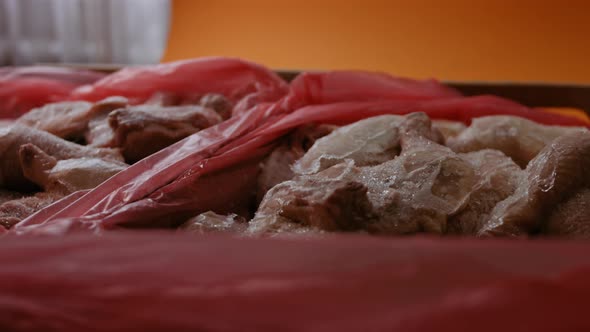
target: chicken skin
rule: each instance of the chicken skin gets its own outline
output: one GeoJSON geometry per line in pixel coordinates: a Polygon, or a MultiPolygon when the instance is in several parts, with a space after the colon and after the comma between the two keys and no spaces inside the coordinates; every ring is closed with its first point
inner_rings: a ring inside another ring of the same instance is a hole
{"type": "Polygon", "coordinates": [[[21,146],[30,143],[40,148],[47,154],[58,160],[77,158],[90,157],[114,161],[121,161],[122,157],[118,151],[113,149],[106,149],[83,146],[64,140],[49,133],[21,125],[16,124],[12,126],[0,128],[0,187],[3,188],[21,191],[31,188],[31,182],[24,175],[20,163],[19,153],[21,146]]]}
{"type": "Polygon", "coordinates": [[[532,121],[522,118],[510,116],[488,116],[474,119],[471,125],[457,136],[449,138],[446,144],[452,149],[457,152],[470,152],[485,149],[494,149],[502,152],[514,160],[521,168],[525,168],[530,160],[534,158],[544,147],[552,142],[556,138],[566,134],[583,131],[587,132],[587,128],[575,127],[551,126],[538,124],[532,121]]]}

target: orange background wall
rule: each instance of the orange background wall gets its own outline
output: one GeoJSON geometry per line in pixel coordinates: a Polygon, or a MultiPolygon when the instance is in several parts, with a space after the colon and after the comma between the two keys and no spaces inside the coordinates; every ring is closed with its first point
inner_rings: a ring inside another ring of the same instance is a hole
{"type": "Polygon", "coordinates": [[[521,81],[590,82],[590,1],[472,0],[422,1],[403,0],[381,1],[339,1],[199,0],[173,0],[172,21],[168,46],[162,61],[210,55],[238,56],[262,63],[273,68],[306,69],[357,69],[380,70],[411,77],[433,77],[452,80],[517,80],[521,81]]]}

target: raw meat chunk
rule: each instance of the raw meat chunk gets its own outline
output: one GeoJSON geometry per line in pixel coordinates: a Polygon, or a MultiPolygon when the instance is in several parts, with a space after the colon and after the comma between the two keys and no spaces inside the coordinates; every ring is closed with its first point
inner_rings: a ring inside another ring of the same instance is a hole
{"type": "Polygon", "coordinates": [[[565,134],[582,131],[589,131],[585,128],[579,127],[570,127],[542,125],[526,119],[512,116],[488,116],[474,119],[470,127],[465,130],[455,137],[449,138],[447,145],[457,152],[466,152],[477,151],[483,149],[494,149],[499,150],[511,158],[521,167],[525,168],[530,160],[534,158],[546,145],[550,143],[556,138],[565,134]]]}
{"type": "Polygon", "coordinates": [[[584,188],[577,192],[557,206],[552,212],[543,228],[543,233],[549,235],[554,235],[571,238],[590,239],[590,188],[584,188]]]}
{"type": "Polygon", "coordinates": [[[281,232],[301,225],[327,231],[364,231],[380,234],[407,234],[419,232],[445,233],[447,217],[463,206],[478,178],[473,166],[448,148],[434,142],[431,138],[439,138],[434,133],[429,119],[423,113],[415,113],[403,118],[399,125],[401,154],[397,158],[372,166],[357,167],[355,159],[348,159],[317,173],[301,176],[291,181],[281,183],[268,192],[251,224],[250,230],[266,233],[281,232]]]}
{"type": "Polygon", "coordinates": [[[282,182],[290,180],[296,175],[292,169],[294,163],[306,153],[316,140],[327,135],[334,130],[337,126],[325,125],[307,125],[297,129],[292,133],[276,148],[271,153],[261,164],[261,172],[258,178],[257,202],[259,202],[269,189],[282,182]]]}
{"type": "Polygon", "coordinates": [[[359,182],[352,180],[349,172],[358,172],[358,168],[349,164],[340,164],[312,176],[303,176],[297,180],[283,182],[272,188],[267,194],[260,205],[255,217],[250,223],[248,234],[252,235],[265,234],[279,234],[287,232],[296,233],[311,233],[321,231],[353,231],[366,229],[366,224],[371,222],[373,215],[373,208],[367,197],[367,188],[359,182]]]}
{"type": "Polygon", "coordinates": [[[501,202],[496,206],[480,234],[487,235],[517,236],[539,231],[554,207],[555,207],[566,198],[581,189],[590,187],[590,139],[590,132],[576,132],[561,136],[556,139],[542,150],[527,166],[526,173],[514,194],[501,202]]]}
{"type": "Polygon", "coordinates": [[[30,196],[5,202],[0,205],[0,225],[7,229],[9,229],[16,224],[30,215],[62,198],[64,194],[58,193],[47,193],[41,192],[30,196]]]}
{"type": "Polygon", "coordinates": [[[9,127],[0,128],[0,187],[22,191],[30,187],[30,183],[24,176],[20,164],[19,151],[22,145],[30,143],[43,150],[44,152],[57,160],[76,158],[89,157],[118,161],[122,159],[118,151],[111,149],[105,149],[83,146],[67,141],[46,132],[17,124],[9,127]]]}
{"type": "Polygon", "coordinates": [[[88,127],[88,123],[92,114],[93,105],[89,102],[80,101],[76,102],[63,102],[50,104],[37,108],[33,109],[16,120],[16,123],[22,124],[31,127],[48,132],[63,139],[77,139],[83,136],[88,127]]]}
{"type": "Polygon", "coordinates": [[[109,124],[108,119],[109,113],[117,109],[126,107],[128,104],[128,100],[124,97],[110,97],[95,103],[91,118],[88,123],[88,129],[85,135],[86,144],[97,147],[110,147],[113,143],[113,131],[109,124]]]}
{"type": "Polygon", "coordinates": [[[127,165],[121,162],[107,160],[99,158],[87,157],[59,160],[47,154],[43,150],[32,144],[26,144],[20,147],[19,155],[21,166],[25,177],[48,192],[54,192],[68,194],[79,190],[92,189],[115,174],[125,169],[127,165]]]}
{"type": "Polygon", "coordinates": [[[392,115],[383,115],[359,121],[347,126],[336,129],[330,134],[316,141],[306,154],[294,165],[294,171],[298,174],[314,174],[334,165],[342,162],[347,159],[355,160],[355,165],[360,166],[375,165],[394,158],[399,152],[399,131],[398,127],[404,117],[392,115]]]}
{"type": "Polygon", "coordinates": [[[462,154],[458,154],[473,165],[478,175],[478,180],[470,194],[467,204],[463,207],[456,214],[452,215],[448,223],[448,231],[452,234],[473,235],[477,234],[489,217],[491,212],[497,203],[512,195],[520,183],[523,176],[524,172],[513,160],[497,150],[484,149],[479,151],[462,154]]]}
{"type": "Polygon", "coordinates": [[[124,108],[111,112],[108,116],[108,122],[114,133],[113,146],[120,147],[127,162],[134,163],[202,129],[210,127],[222,121],[221,116],[211,109],[198,106],[165,107],[144,105],[124,108]]]}
{"type": "Polygon", "coordinates": [[[433,128],[437,129],[441,133],[443,137],[443,142],[447,142],[449,138],[458,136],[461,132],[467,128],[462,122],[445,120],[433,120],[432,123],[433,128]]]}
{"type": "Polygon", "coordinates": [[[224,233],[241,234],[246,230],[247,226],[246,219],[235,214],[223,215],[218,214],[211,211],[202,213],[190,219],[179,227],[180,229],[187,232],[200,234],[217,233],[224,233]]]}

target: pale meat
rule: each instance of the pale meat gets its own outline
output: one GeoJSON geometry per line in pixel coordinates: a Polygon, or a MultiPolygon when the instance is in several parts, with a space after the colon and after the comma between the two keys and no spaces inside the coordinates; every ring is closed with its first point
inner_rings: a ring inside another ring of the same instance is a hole
{"type": "Polygon", "coordinates": [[[447,225],[447,218],[463,206],[478,179],[473,166],[449,149],[431,140],[434,136],[430,121],[423,113],[408,115],[399,125],[400,145],[402,152],[398,157],[375,166],[358,167],[351,158],[317,173],[298,177],[291,181],[281,183],[270,190],[265,197],[249,229],[254,234],[281,232],[294,230],[351,231],[364,231],[377,234],[409,234],[418,232],[445,233],[447,225]]]}
{"type": "Polygon", "coordinates": [[[399,157],[377,166],[362,168],[362,181],[369,189],[369,197],[376,209],[380,222],[371,226],[370,232],[382,234],[408,234],[423,232],[441,234],[446,232],[448,218],[466,204],[470,193],[479,179],[474,166],[449,149],[429,139],[428,135],[432,132],[430,120],[422,113],[408,115],[401,127],[401,143],[402,151],[399,157]]]}
{"type": "Polygon", "coordinates": [[[9,229],[16,224],[39,210],[55,202],[63,197],[63,194],[57,193],[47,193],[41,192],[30,196],[5,202],[0,205],[0,225],[7,229],[9,229]]]}
{"type": "Polygon", "coordinates": [[[182,231],[199,234],[222,233],[240,234],[244,232],[248,226],[246,219],[235,214],[223,215],[210,211],[202,213],[190,219],[179,227],[182,231]]]}
{"type": "Polygon", "coordinates": [[[581,239],[590,239],[590,187],[582,189],[571,196],[553,209],[549,218],[543,228],[543,233],[547,235],[581,239]]]}
{"type": "Polygon", "coordinates": [[[93,109],[91,113],[91,117],[88,122],[87,126],[87,130],[85,134],[85,140],[88,145],[98,147],[109,147],[112,145],[113,137],[113,132],[108,122],[108,114],[117,109],[126,107],[129,101],[125,98],[116,96],[107,98],[94,104],[93,109]]]}
{"type": "Polygon", "coordinates": [[[226,98],[223,95],[211,93],[212,94],[207,94],[202,97],[199,102],[199,105],[207,108],[212,109],[218,113],[224,120],[230,118],[232,114],[233,106],[231,102],[226,98]]]}
{"type": "Polygon", "coordinates": [[[459,155],[473,165],[474,168],[478,174],[478,180],[470,194],[467,204],[455,214],[451,216],[448,222],[448,232],[452,234],[461,235],[473,235],[477,234],[489,217],[491,212],[497,203],[512,195],[518,186],[524,175],[524,171],[511,159],[498,150],[492,150],[487,149],[459,155]]]}
{"type": "Polygon", "coordinates": [[[280,183],[291,180],[295,175],[292,169],[292,165],[302,156],[293,150],[288,142],[284,142],[272,151],[260,165],[260,173],[257,180],[257,202],[260,202],[266,193],[273,187],[280,183]]]}
{"type": "Polygon", "coordinates": [[[582,189],[590,187],[590,136],[590,132],[576,132],[559,137],[541,151],[527,166],[526,173],[514,194],[498,204],[494,209],[489,219],[480,232],[481,235],[514,236],[520,236],[540,231],[548,216],[563,200],[582,189]]]}
{"type": "Polygon", "coordinates": [[[433,120],[432,123],[433,128],[437,129],[441,133],[443,137],[443,142],[447,142],[449,138],[458,136],[461,132],[467,128],[462,122],[446,120],[433,120]]]}
{"type": "Polygon", "coordinates": [[[259,202],[269,189],[282,182],[290,180],[296,175],[292,169],[294,163],[306,153],[316,140],[327,135],[334,130],[337,126],[327,125],[308,125],[297,129],[292,133],[276,148],[271,153],[260,165],[261,171],[258,178],[257,201],[259,202]]]}
{"type": "Polygon", "coordinates": [[[132,163],[140,160],[192,134],[221,122],[221,116],[211,109],[198,106],[165,107],[148,105],[123,108],[110,113],[108,117],[109,124],[114,133],[113,146],[120,147],[126,161],[132,163]]]}
{"type": "Polygon", "coordinates": [[[87,157],[59,160],[49,155],[38,147],[32,144],[26,144],[20,147],[19,156],[24,176],[32,182],[38,185],[46,191],[67,194],[80,190],[91,189],[95,187],[117,173],[125,169],[127,165],[121,162],[97,158],[87,157]]]}
{"type": "Polygon", "coordinates": [[[349,162],[336,165],[323,171],[318,174],[300,177],[295,180],[283,182],[272,188],[265,196],[253,220],[250,221],[247,233],[251,235],[311,234],[327,231],[354,231],[366,229],[366,223],[370,222],[374,214],[372,206],[368,199],[366,186],[354,179],[358,174],[359,169],[349,162]],[[356,176],[349,172],[356,172],[356,176]]]}
{"type": "Polygon", "coordinates": [[[182,95],[166,92],[158,92],[151,96],[145,103],[149,105],[166,106],[175,106],[198,105],[212,109],[218,113],[223,119],[227,119],[231,117],[233,106],[230,100],[220,94],[212,93],[206,94],[202,96],[196,95],[182,95]]]}
{"type": "Polygon", "coordinates": [[[47,154],[58,160],[88,157],[93,157],[108,160],[121,161],[121,155],[117,150],[109,149],[102,149],[79,145],[62,139],[49,133],[21,125],[15,125],[8,127],[0,128],[0,188],[13,189],[23,191],[31,187],[31,183],[24,176],[20,164],[19,151],[22,146],[29,143],[34,145],[42,149],[47,154]]]}
{"type": "Polygon", "coordinates": [[[348,159],[354,160],[356,166],[375,165],[394,158],[399,152],[399,125],[405,117],[392,115],[385,115],[362,120],[337,129],[330,134],[316,141],[306,154],[294,165],[293,169],[298,174],[311,174],[319,172],[348,159]]]}
{"type": "Polygon", "coordinates": [[[48,104],[38,108],[33,109],[16,120],[17,123],[45,131],[62,138],[67,139],[78,139],[82,137],[87,129],[92,110],[92,104],[88,102],[80,101],[74,102],[63,102],[48,104]]]}
{"type": "Polygon", "coordinates": [[[457,136],[449,138],[446,145],[457,152],[470,152],[485,149],[495,149],[501,151],[505,154],[513,159],[521,168],[525,168],[530,160],[534,158],[544,147],[558,137],[570,133],[584,131],[588,131],[586,128],[576,127],[550,126],[542,125],[526,119],[512,116],[488,116],[474,119],[471,125],[457,136]]]}

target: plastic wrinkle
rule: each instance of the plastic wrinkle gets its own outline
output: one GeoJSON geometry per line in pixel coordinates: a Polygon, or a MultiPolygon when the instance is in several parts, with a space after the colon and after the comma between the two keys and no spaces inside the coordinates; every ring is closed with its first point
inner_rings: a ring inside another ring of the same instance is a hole
{"type": "Polygon", "coordinates": [[[187,60],[148,66],[129,67],[121,70],[93,84],[90,88],[84,87],[73,92],[71,98],[84,100],[97,101],[113,95],[123,96],[130,99],[132,103],[142,103],[157,92],[175,93],[181,96],[186,95],[203,95],[207,93],[220,93],[236,103],[246,96],[253,93],[260,93],[265,99],[279,98],[287,92],[287,84],[275,74],[262,66],[249,62],[237,59],[227,58],[209,57],[192,60],[187,60]]]}

